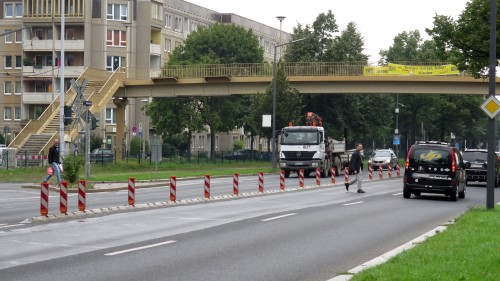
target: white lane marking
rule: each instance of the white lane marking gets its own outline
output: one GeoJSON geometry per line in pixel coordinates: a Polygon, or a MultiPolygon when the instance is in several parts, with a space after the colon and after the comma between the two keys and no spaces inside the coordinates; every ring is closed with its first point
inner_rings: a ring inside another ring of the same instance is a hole
{"type": "Polygon", "coordinates": [[[177,241],[171,240],[169,241],[167,241],[149,245],[129,249],[105,254],[105,256],[112,256],[130,252],[135,251],[151,248],[160,246],[168,244],[174,243],[177,241]]]}
{"type": "Polygon", "coordinates": [[[0,226],[8,225],[6,223],[0,223],[0,226]]]}
{"type": "Polygon", "coordinates": [[[4,225],[0,225],[0,229],[12,227],[16,226],[20,226],[24,224],[18,224],[8,225],[2,224],[4,225]]]}
{"type": "Polygon", "coordinates": [[[261,220],[263,222],[265,222],[273,220],[282,218],[290,216],[296,215],[296,213],[289,213],[291,214],[280,215],[282,216],[273,217],[261,220]]]}
{"type": "Polygon", "coordinates": [[[364,201],[359,201],[350,203],[348,203],[342,205],[347,206],[354,205],[364,203],[364,201]]]}
{"type": "Polygon", "coordinates": [[[392,194],[394,196],[398,196],[404,193],[402,192],[398,193],[392,194]]]}

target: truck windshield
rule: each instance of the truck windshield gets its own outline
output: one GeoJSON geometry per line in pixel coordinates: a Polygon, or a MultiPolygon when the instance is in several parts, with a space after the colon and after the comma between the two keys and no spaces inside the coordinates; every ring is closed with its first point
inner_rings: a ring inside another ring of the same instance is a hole
{"type": "Polygon", "coordinates": [[[319,134],[318,132],[310,131],[290,131],[283,133],[281,139],[281,144],[288,145],[318,145],[319,143],[319,134]]]}

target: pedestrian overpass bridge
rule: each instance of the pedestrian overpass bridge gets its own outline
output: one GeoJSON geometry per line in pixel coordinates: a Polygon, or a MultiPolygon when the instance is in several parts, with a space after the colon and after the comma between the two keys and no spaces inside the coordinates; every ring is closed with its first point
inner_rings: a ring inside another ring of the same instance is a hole
{"type": "MultiPolygon", "coordinates": [[[[408,65],[402,64],[390,64],[386,66],[372,66],[357,62],[347,63],[330,63],[312,62],[310,63],[283,63],[282,68],[290,84],[302,94],[462,94],[487,95],[489,86],[488,79],[477,79],[460,73],[453,65],[439,64],[408,65]]],[[[115,92],[114,97],[121,98],[165,97],[188,96],[206,96],[241,95],[263,93],[270,87],[273,79],[273,65],[268,63],[258,64],[183,65],[169,66],[161,70],[150,73],[150,79],[130,79],[125,80],[122,87],[115,92]]],[[[140,70],[128,70],[127,77],[140,77],[140,70]]],[[[496,94],[500,96],[500,78],[496,78],[496,94]]]]}

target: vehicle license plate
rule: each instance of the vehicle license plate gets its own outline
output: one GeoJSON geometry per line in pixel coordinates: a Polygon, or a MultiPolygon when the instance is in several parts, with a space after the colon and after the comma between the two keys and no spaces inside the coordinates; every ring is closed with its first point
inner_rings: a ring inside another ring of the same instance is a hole
{"type": "Polygon", "coordinates": [[[429,178],[430,176],[429,174],[415,173],[413,174],[413,178],[429,178]]]}

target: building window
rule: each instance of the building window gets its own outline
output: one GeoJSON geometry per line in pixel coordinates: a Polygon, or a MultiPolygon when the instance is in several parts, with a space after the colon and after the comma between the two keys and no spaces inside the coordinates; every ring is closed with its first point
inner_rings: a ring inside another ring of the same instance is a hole
{"type": "Polygon", "coordinates": [[[93,0],[92,7],[92,18],[101,18],[101,0],[93,0]]]}
{"type": "Polygon", "coordinates": [[[106,108],[106,117],[105,122],[106,124],[115,125],[116,123],[116,109],[114,108],[106,108]]]}
{"type": "Polygon", "coordinates": [[[180,31],[184,30],[182,28],[182,18],[179,17],[175,17],[174,30],[176,31],[180,31]]]}
{"type": "Polygon", "coordinates": [[[22,43],[22,30],[18,30],[17,32],[16,30],[15,37],[15,42],[18,43],[22,43]]]}
{"type": "Polygon", "coordinates": [[[108,4],[107,9],[107,19],[109,20],[113,20],[126,21],[127,19],[128,9],[126,4],[108,4]]]}
{"type": "Polygon", "coordinates": [[[22,108],[18,107],[13,108],[15,109],[14,116],[14,120],[21,120],[21,109],[22,108]]]}
{"type": "Polygon", "coordinates": [[[159,21],[163,20],[163,5],[161,4],[152,2],[151,6],[151,10],[152,18],[155,20],[159,20],[159,21]]]}
{"type": "MultiPolygon", "coordinates": [[[[9,34],[5,34],[5,43],[12,43],[13,41],[13,33],[7,33],[9,34]]],[[[10,32],[12,31],[10,30],[5,30],[5,33],[10,32]]]]}
{"type": "Polygon", "coordinates": [[[9,107],[4,107],[4,120],[10,120],[12,119],[11,112],[11,108],[9,107]]]}
{"type": "Polygon", "coordinates": [[[5,64],[4,65],[5,69],[12,69],[12,56],[5,56],[5,62],[4,62],[5,64]]]}
{"type": "Polygon", "coordinates": [[[12,82],[10,81],[5,81],[4,88],[4,95],[12,95],[12,82]]]}
{"type": "Polygon", "coordinates": [[[109,46],[115,46],[122,47],[126,47],[126,31],[116,30],[109,30],[107,31],[107,35],[106,44],[109,46]]]}
{"type": "Polygon", "coordinates": [[[15,6],[15,17],[20,18],[22,17],[22,4],[20,3],[16,3],[15,6]]]}
{"type": "Polygon", "coordinates": [[[167,29],[171,29],[172,25],[172,15],[168,14],[165,17],[165,26],[167,29]]]}
{"type": "Polygon", "coordinates": [[[22,57],[20,56],[15,56],[16,64],[15,63],[15,68],[18,69],[22,68],[22,57]]]}
{"type": "Polygon", "coordinates": [[[126,59],[125,57],[115,56],[107,56],[106,69],[108,71],[114,71],[120,67],[125,67],[126,65],[126,59]]]}
{"type": "Polygon", "coordinates": [[[170,53],[172,51],[171,46],[171,39],[165,39],[165,51],[170,53]]]}
{"type": "Polygon", "coordinates": [[[7,19],[18,18],[22,17],[22,4],[20,3],[6,3],[4,6],[4,19],[7,19]]]}
{"type": "Polygon", "coordinates": [[[15,81],[15,92],[14,90],[15,95],[21,95],[22,90],[21,87],[21,81],[15,81]]]}

